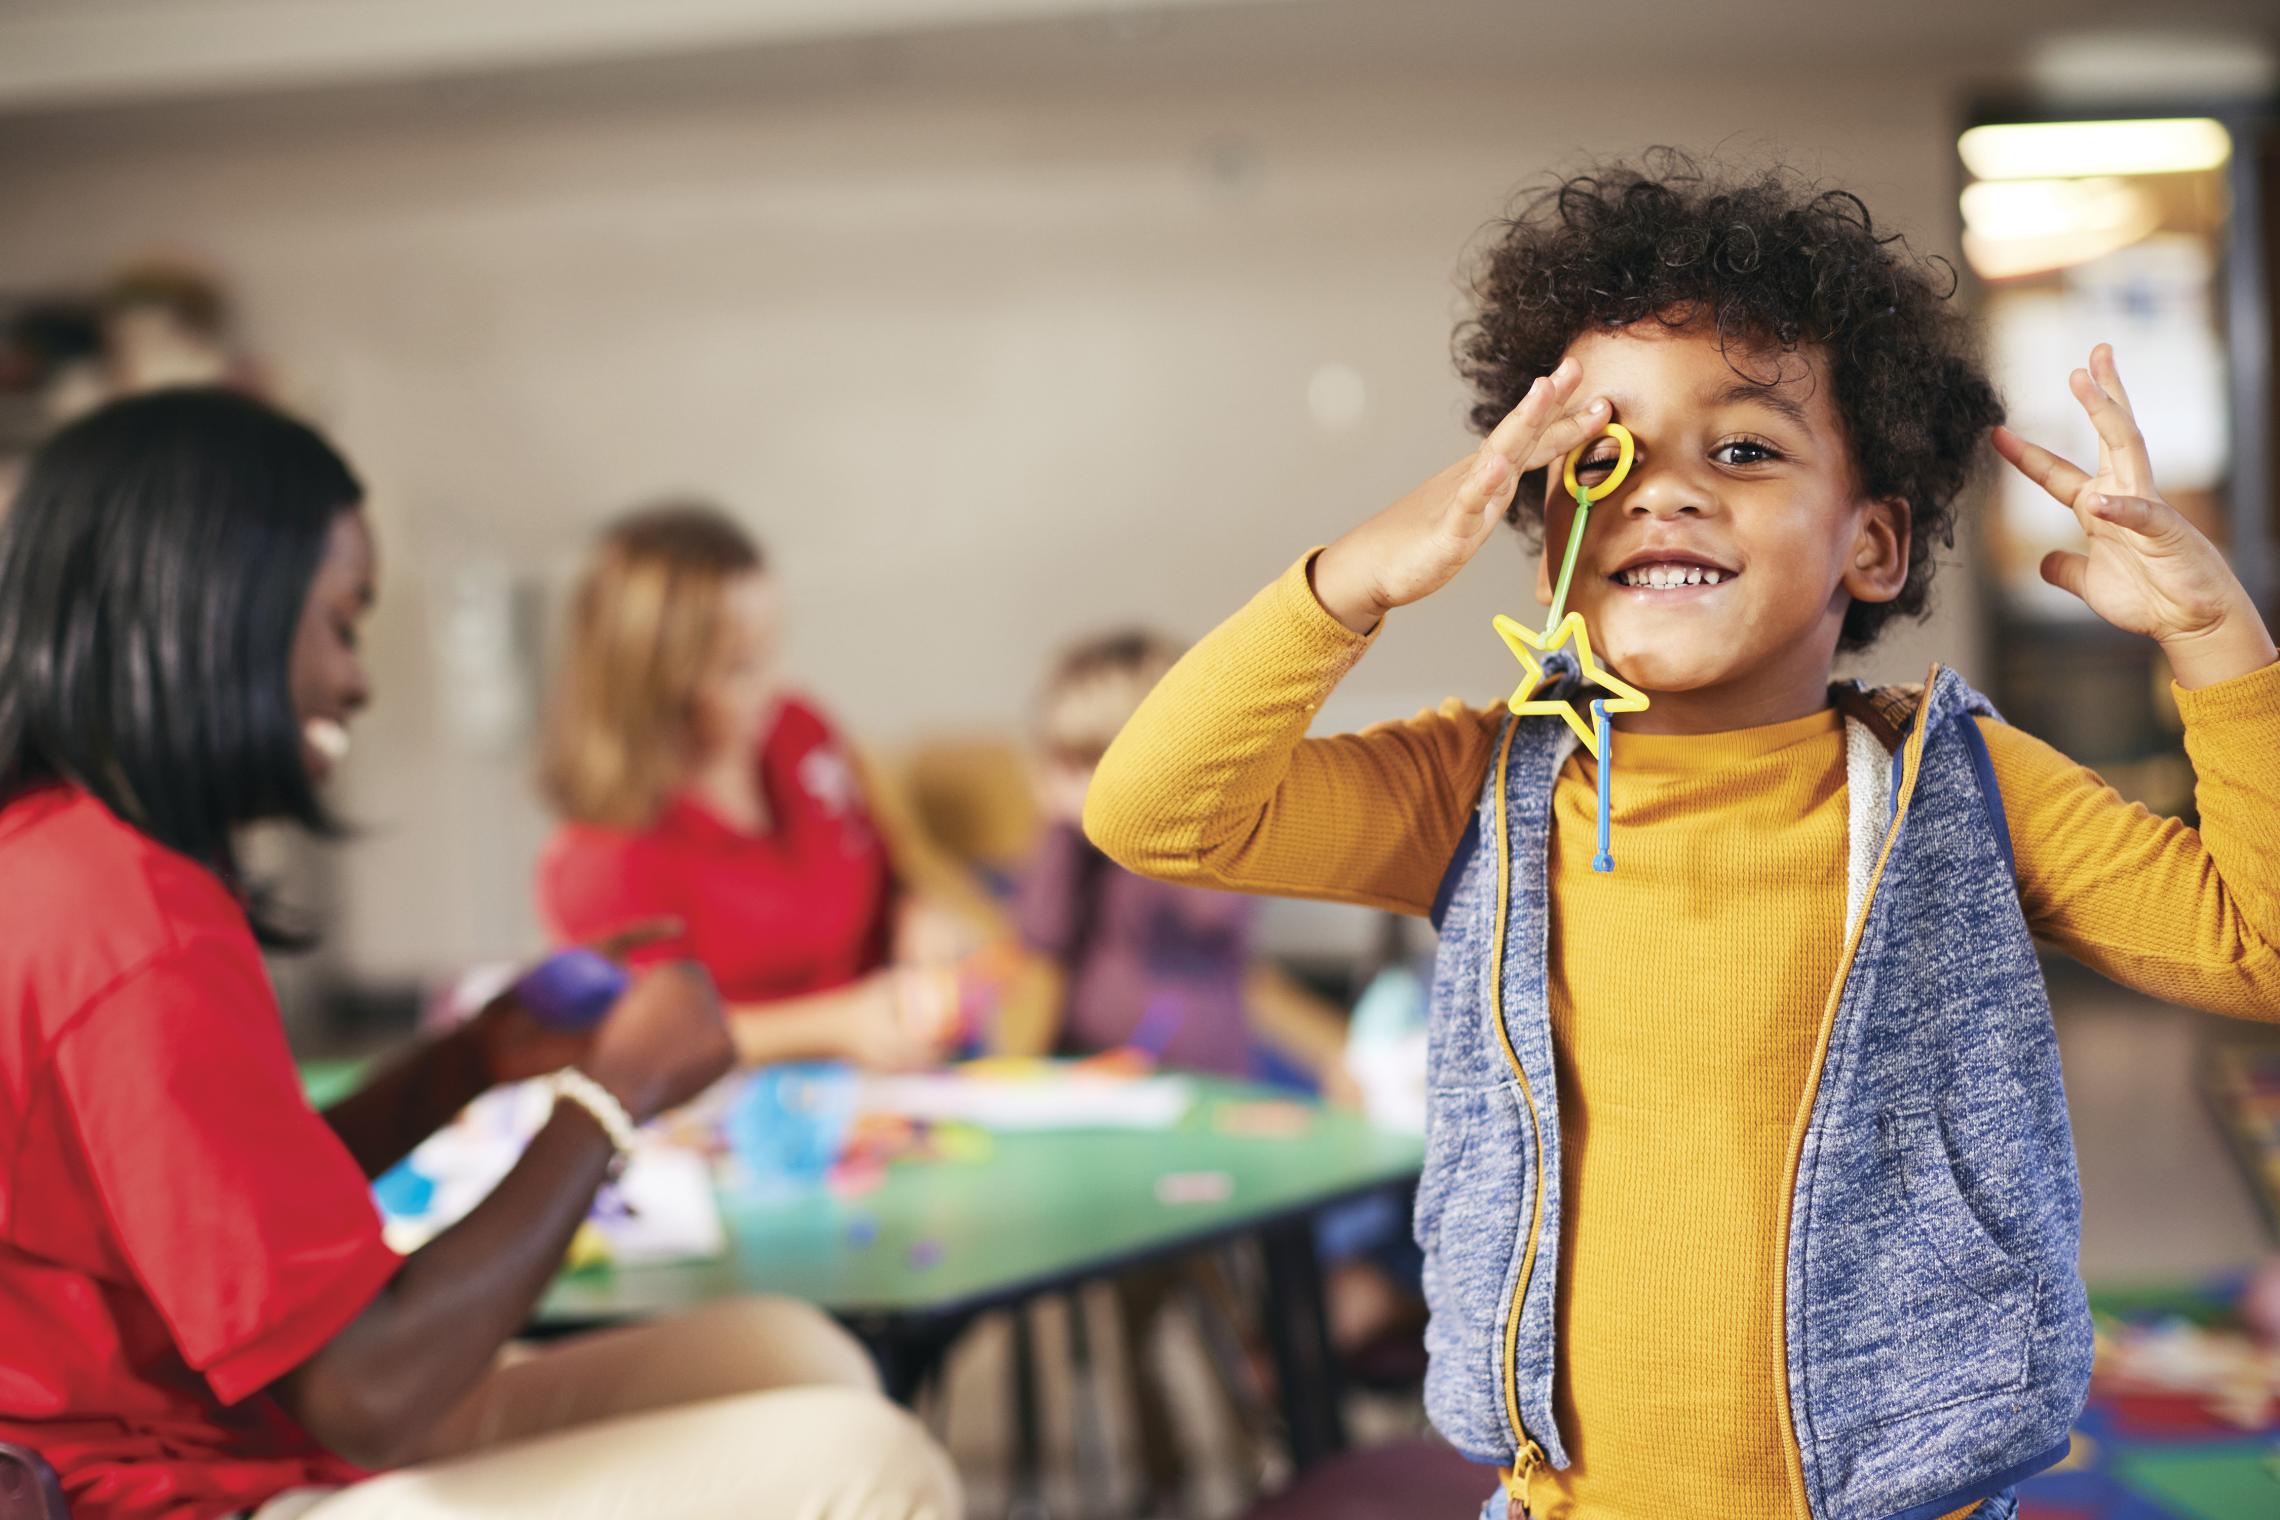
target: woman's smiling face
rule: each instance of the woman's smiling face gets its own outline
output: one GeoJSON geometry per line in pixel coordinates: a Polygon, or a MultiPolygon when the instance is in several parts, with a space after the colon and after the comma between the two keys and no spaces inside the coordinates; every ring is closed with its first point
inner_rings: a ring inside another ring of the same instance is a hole
{"type": "MultiPolygon", "coordinates": [[[[1607,501],[1593,503],[1566,606],[1584,615],[1600,662],[1652,696],[1650,711],[1617,719],[1617,726],[1644,731],[1707,731],[1783,720],[1819,709],[1846,609],[1854,598],[1881,602],[1897,594],[1906,576],[1908,527],[1905,505],[1865,497],[1822,364],[1814,350],[1727,350],[1708,326],[1671,327],[1652,321],[1579,338],[1567,351],[1583,370],[1577,396],[1603,396],[1637,441],[1634,467],[1607,501]]],[[[1575,508],[1555,466],[1546,473],[1545,549],[1537,597],[1547,604],[1575,508]]],[[[1577,480],[1588,488],[1608,478],[1618,452],[1614,440],[1603,437],[1577,460],[1577,480]]]]}

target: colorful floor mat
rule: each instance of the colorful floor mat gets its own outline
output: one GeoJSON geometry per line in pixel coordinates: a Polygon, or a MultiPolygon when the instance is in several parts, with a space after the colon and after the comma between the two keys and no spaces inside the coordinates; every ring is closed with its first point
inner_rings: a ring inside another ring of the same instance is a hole
{"type": "Polygon", "coordinates": [[[2280,1360],[2239,1333],[2230,1312],[2240,1284],[2234,1280],[2195,1289],[2093,1294],[2099,1321],[2099,1363],[2090,1404],[2075,1431],[2073,1451],[2062,1465],[2020,1486],[2022,1520],[2280,1520],[2280,1360]]]}

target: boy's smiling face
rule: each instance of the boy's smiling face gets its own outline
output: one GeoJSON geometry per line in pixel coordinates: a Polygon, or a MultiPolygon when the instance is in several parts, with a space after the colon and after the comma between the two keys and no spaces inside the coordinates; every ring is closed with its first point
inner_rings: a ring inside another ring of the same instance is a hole
{"type": "MultiPolygon", "coordinates": [[[[1638,443],[1634,468],[1610,498],[1593,504],[1567,604],[1586,618],[1595,651],[1608,667],[1651,695],[1648,712],[1616,717],[1616,727],[1651,732],[1704,732],[1776,722],[1820,710],[1846,608],[1852,599],[1889,601],[1906,581],[1909,519],[1904,503],[1867,498],[1818,352],[1724,349],[1706,324],[1674,328],[1652,321],[1578,338],[1567,350],[1583,370],[1577,397],[1604,396],[1638,443]]],[[[1538,598],[1547,604],[1574,510],[1555,465],[1546,473],[1546,553],[1539,571],[1538,598]]],[[[1578,459],[1577,479],[1588,487],[1608,478],[1618,449],[1603,437],[1578,459]]]]}

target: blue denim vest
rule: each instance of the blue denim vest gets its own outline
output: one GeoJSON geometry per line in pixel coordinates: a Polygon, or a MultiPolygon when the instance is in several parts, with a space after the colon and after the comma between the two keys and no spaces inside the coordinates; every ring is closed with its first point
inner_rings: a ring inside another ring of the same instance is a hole
{"type": "MultiPolygon", "coordinates": [[[[1998,791],[1973,716],[1994,710],[1953,672],[1936,666],[1906,729],[1879,730],[1866,703],[1847,703],[1848,955],[1800,1118],[1786,1228],[1786,1409],[1797,1446],[1793,1474],[1814,1520],[1929,1520],[1982,1498],[1989,1518],[2009,1512],[2011,1485],[2062,1458],[2088,1391],[2093,1331],[2078,1268],[2079,1189],[2052,1021],[2034,948],[2020,908],[1998,791]]],[[[1546,972],[1546,879],[1553,782],[1575,742],[1564,724],[1508,720],[1473,822],[1435,905],[1441,936],[1432,992],[1427,1153],[1414,1216],[1429,1303],[1427,1409],[1439,1431],[1469,1457],[1501,1467],[1569,1461],[1552,1409],[1562,1161],[1546,972]]]]}

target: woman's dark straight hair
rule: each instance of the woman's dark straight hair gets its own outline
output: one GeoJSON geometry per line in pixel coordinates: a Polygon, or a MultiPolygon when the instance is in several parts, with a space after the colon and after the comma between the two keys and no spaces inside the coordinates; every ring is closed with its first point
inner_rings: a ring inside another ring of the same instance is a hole
{"type": "Polygon", "coordinates": [[[0,527],[0,805],[45,782],[78,784],[151,839],[213,869],[241,898],[265,942],[288,945],[297,937],[267,920],[239,868],[232,831],[255,820],[290,819],[324,835],[336,832],[309,776],[290,688],[291,652],[308,593],[337,515],[362,504],[362,487],[341,457],[313,430],[244,395],[217,389],[175,389],[115,401],[56,433],[33,457],[0,527]]]}

